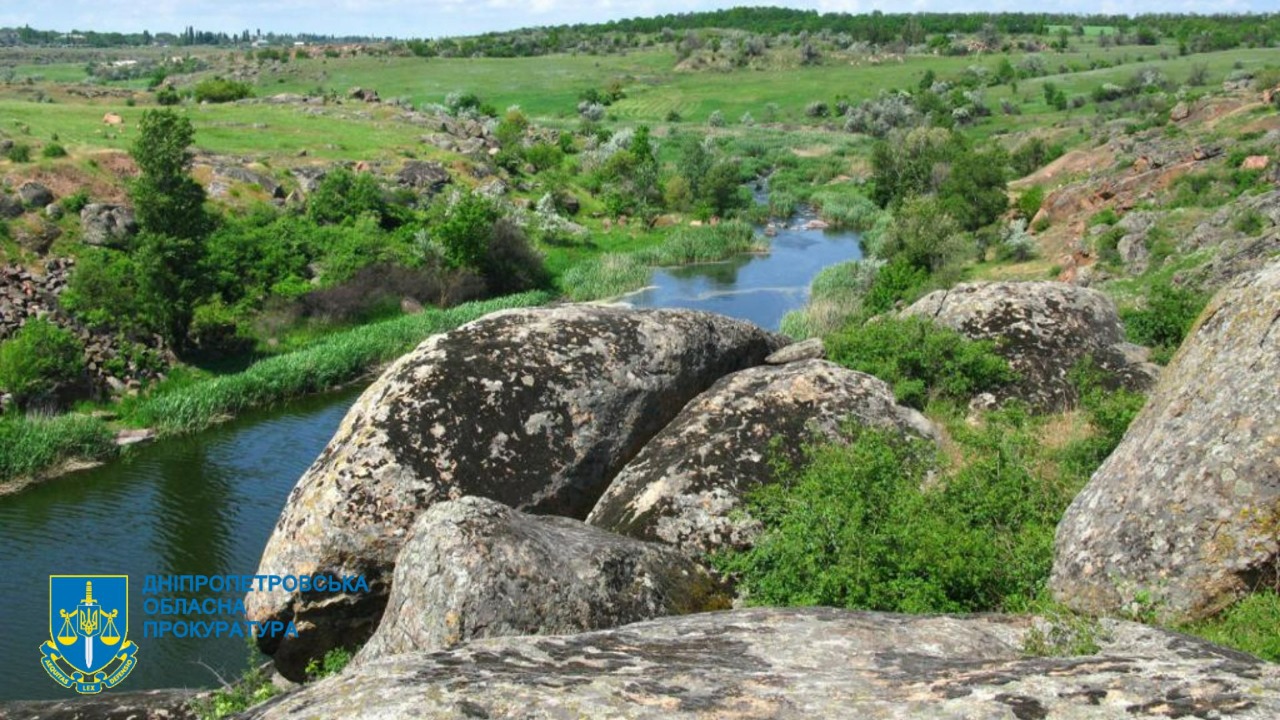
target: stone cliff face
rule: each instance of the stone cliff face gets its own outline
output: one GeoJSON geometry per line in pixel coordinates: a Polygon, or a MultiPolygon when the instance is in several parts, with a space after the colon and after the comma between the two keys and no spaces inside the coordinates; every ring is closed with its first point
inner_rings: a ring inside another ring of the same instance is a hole
{"type": "Polygon", "coordinates": [[[1188,637],[1132,623],[1106,622],[1100,653],[1085,657],[1026,657],[1021,650],[1035,623],[1031,618],[912,616],[810,608],[748,610],[665,618],[615,629],[570,636],[507,638],[476,641],[447,652],[404,654],[377,660],[250,711],[242,717],[255,720],[288,720],[308,718],[600,718],[904,718],[1037,719],[1060,718],[1213,717],[1262,720],[1280,716],[1280,667],[1188,637]]]}
{"type": "Polygon", "coordinates": [[[1280,412],[1280,261],[1259,272],[1239,279],[1218,294],[1169,366],[1156,390],[1119,445],[1072,504],[1058,527],[1052,586],[1058,599],[1086,612],[1113,612],[1143,593],[1167,620],[1199,617],[1223,608],[1242,594],[1259,588],[1280,588],[1280,412]]]}
{"type": "Polygon", "coordinates": [[[389,368],[352,408],[334,439],[294,489],[265,550],[258,573],[280,575],[318,573],[367,576],[374,592],[358,597],[257,592],[246,599],[250,620],[294,620],[301,636],[265,646],[285,675],[297,678],[306,662],[331,648],[367,640],[385,602],[395,560],[417,515],[434,503],[469,495],[486,497],[528,512],[584,518],[616,473],[692,399],[724,375],[758,364],[787,341],[744,322],[692,311],[642,311],[594,306],[564,306],[498,313],[429,340],[389,368]]]}

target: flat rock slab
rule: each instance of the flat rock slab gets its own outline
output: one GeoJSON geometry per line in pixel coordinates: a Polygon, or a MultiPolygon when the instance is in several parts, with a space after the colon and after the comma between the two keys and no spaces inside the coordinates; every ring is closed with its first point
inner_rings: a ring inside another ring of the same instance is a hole
{"type": "Polygon", "coordinates": [[[97,696],[73,697],[64,700],[0,702],[0,718],[7,720],[196,720],[197,715],[188,708],[188,703],[199,694],[194,690],[152,690],[136,692],[117,692],[109,691],[97,696]]]}
{"type": "Polygon", "coordinates": [[[1161,381],[1119,444],[1067,510],[1057,529],[1052,587],[1057,599],[1083,612],[1114,612],[1143,594],[1165,620],[1185,620],[1212,614],[1246,593],[1267,587],[1280,589],[1280,347],[1280,262],[1273,261],[1264,271],[1241,277],[1216,295],[1166,370],[1161,381]]]}
{"type": "Polygon", "coordinates": [[[415,650],[441,650],[478,637],[563,634],[610,628],[652,618],[728,608],[732,599],[726,589],[698,564],[672,548],[619,536],[568,518],[524,514],[489,499],[470,497],[433,506],[420,517],[397,561],[390,599],[377,631],[356,657],[357,663],[415,650]]]}
{"type": "Polygon", "coordinates": [[[713,314],[682,310],[647,310],[581,305],[502,311],[429,339],[392,365],[355,403],[330,443],[292,491],[260,562],[259,575],[365,575],[372,592],[346,596],[282,591],[249,593],[246,602],[249,620],[294,620],[300,637],[263,641],[284,676],[300,680],[305,663],[334,647],[356,645],[368,639],[387,596],[395,560],[417,515],[433,504],[469,495],[489,498],[527,512],[585,518],[616,473],[692,399],[723,376],[756,364],[789,341],[750,324],[713,314]]]}
{"type": "Polygon", "coordinates": [[[1256,719],[1280,718],[1280,667],[1202,641],[1133,623],[1109,622],[1100,653],[1083,657],[1027,658],[1019,650],[1033,620],[1000,616],[910,616],[811,608],[746,610],[668,618],[576,636],[507,638],[476,641],[451,651],[399,655],[362,666],[244,713],[246,719],[362,718],[372,720],[410,718],[631,719],[708,718],[769,719],[857,718],[880,719],[937,718],[960,720],[1180,717],[1256,719]]]}

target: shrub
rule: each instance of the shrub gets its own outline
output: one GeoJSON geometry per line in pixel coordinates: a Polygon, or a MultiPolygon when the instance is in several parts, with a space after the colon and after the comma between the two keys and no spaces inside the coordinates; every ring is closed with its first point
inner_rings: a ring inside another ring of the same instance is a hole
{"type": "Polygon", "coordinates": [[[1167,360],[1180,345],[1208,301],[1208,295],[1159,283],[1153,288],[1143,308],[1123,311],[1121,314],[1129,341],[1152,347],[1156,351],[1153,356],[1157,360],[1167,360]]]}
{"type": "Polygon", "coordinates": [[[751,550],[712,558],[717,568],[736,577],[751,605],[821,605],[908,613],[1022,610],[1043,591],[1052,562],[1054,526],[1076,489],[1042,481],[1029,470],[1032,442],[1026,416],[1010,409],[989,419],[987,427],[958,436],[969,456],[968,465],[937,482],[925,482],[926,472],[934,467],[928,446],[879,430],[851,431],[849,440],[808,447],[802,469],[778,461],[775,473],[779,480],[748,495],[747,510],[764,525],[764,532],[751,550]]]}
{"type": "Polygon", "coordinates": [[[899,258],[912,266],[928,273],[936,272],[963,254],[963,239],[960,234],[960,227],[935,196],[917,196],[906,199],[894,214],[894,221],[880,239],[879,257],[891,261],[899,258]]]}
{"type": "Polygon", "coordinates": [[[0,386],[12,393],[19,404],[24,405],[34,400],[50,396],[57,391],[82,379],[85,368],[83,357],[84,349],[78,338],[71,332],[43,319],[31,319],[11,337],[0,344],[0,386]]]}
{"type": "Polygon", "coordinates": [[[31,161],[31,149],[29,145],[22,143],[16,143],[6,151],[6,157],[13,162],[18,163],[25,163],[31,161]]]}
{"type": "Polygon", "coordinates": [[[57,142],[51,142],[43,147],[41,152],[42,157],[52,159],[66,157],[68,154],[64,146],[57,142]]]}
{"type": "Polygon", "coordinates": [[[246,83],[227,79],[220,77],[214,77],[203,80],[194,87],[194,96],[197,102],[222,103],[231,102],[250,97],[253,95],[252,87],[246,83]]]}
{"type": "Polygon", "coordinates": [[[922,409],[928,399],[940,397],[966,402],[972,395],[999,387],[1013,380],[1014,376],[1007,362],[994,352],[991,342],[969,340],[955,331],[935,324],[925,317],[881,317],[871,322],[847,328],[827,338],[828,355],[831,360],[846,367],[873,375],[892,385],[898,402],[922,409]]]}
{"type": "Polygon", "coordinates": [[[175,88],[167,86],[157,91],[156,96],[157,103],[162,106],[173,106],[179,104],[181,97],[175,88]]]}
{"type": "Polygon", "coordinates": [[[1036,184],[1024,192],[1017,201],[1016,205],[1019,212],[1028,221],[1036,215],[1044,201],[1044,188],[1036,184]]]}
{"type": "Polygon", "coordinates": [[[90,202],[90,196],[85,188],[81,188],[63,198],[60,203],[65,211],[70,214],[74,214],[78,215],[83,208],[90,202]]]}
{"type": "Polygon", "coordinates": [[[717,110],[712,112],[708,118],[708,124],[710,127],[719,128],[725,127],[727,123],[721,110],[717,110]]]}
{"type": "Polygon", "coordinates": [[[812,118],[827,118],[830,114],[830,107],[825,101],[814,101],[807,104],[805,108],[805,115],[812,118]]]}
{"type": "Polygon", "coordinates": [[[348,665],[354,656],[353,652],[346,648],[334,648],[325,653],[322,659],[313,659],[306,666],[304,671],[309,681],[318,680],[338,674],[348,665]]]}
{"type": "Polygon", "coordinates": [[[307,199],[307,216],[318,224],[336,224],[353,221],[366,214],[372,214],[383,227],[394,227],[397,219],[393,213],[377,180],[370,173],[354,173],[344,168],[339,168],[327,174],[307,199]]]}

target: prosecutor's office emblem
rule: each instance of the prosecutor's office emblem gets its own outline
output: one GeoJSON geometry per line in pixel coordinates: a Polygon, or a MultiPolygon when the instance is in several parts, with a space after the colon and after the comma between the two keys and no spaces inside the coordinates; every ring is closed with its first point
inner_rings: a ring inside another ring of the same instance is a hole
{"type": "Polygon", "coordinates": [[[41,645],[42,665],[48,674],[62,686],[83,694],[94,694],[114,687],[124,680],[136,665],[137,646],[127,639],[128,627],[128,577],[124,575],[94,575],[72,576],[50,575],[50,639],[41,645]]]}

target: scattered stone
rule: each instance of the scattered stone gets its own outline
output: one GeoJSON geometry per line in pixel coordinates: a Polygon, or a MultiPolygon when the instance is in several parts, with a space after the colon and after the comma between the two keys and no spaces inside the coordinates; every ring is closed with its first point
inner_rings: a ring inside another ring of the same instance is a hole
{"type": "Polygon", "coordinates": [[[482,639],[448,651],[407,653],[370,662],[245,712],[243,720],[292,720],[357,717],[369,720],[409,718],[601,718],[643,720],[731,718],[757,720],[968,718],[979,720],[1078,718],[1117,720],[1139,717],[1229,717],[1235,720],[1269,720],[1280,715],[1280,666],[1177,633],[1130,622],[1102,621],[1099,652],[1088,656],[1028,657],[1023,651],[1034,628],[1044,634],[1044,622],[998,615],[952,616],[910,616],[820,608],[744,610],[670,617],[580,635],[482,639]]]}
{"type": "Polygon", "coordinates": [[[824,230],[829,228],[829,224],[825,221],[818,219],[814,219],[806,222],[802,227],[803,230],[824,230]]]}
{"type": "Polygon", "coordinates": [[[787,346],[772,354],[764,360],[767,365],[781,365],[813,359],[821,360],[826,358],[825,346],[821,338],[814,337],[787,346]]]}
{"type": "Polygon", "coordinates": [[[711,314],[680,310],[638,310],[585,304],[498,312],[427,341],[392,365],[356,402],[331,443],[295,487],[262,557],[260,574],[323,572],[337,576],[366,575],[372,592],[340,596],[274,592],[251,592],[246,599],[249,620],[294,620],[298,638],[264,638],[261,645],[286,677],[298,677],[307,662],[332,648],[367,639],[386,601],[395,559],[416,516],[435,503],[468,495],[487,497],[528,512],[584,518],[617,472],[692,399],[724,375],[759,363],[787,341],[747,323],[711,314]]]}
{"type": "Polygon", "coordinates": [[[1071,407],[1078,401],[1078,391],[1069,378],[1070,371],[1087,356],[1092,358],[1110,387],[1145,391],[1160,373],[1158,368],[1147,363],[1131,365],[1118,345],[1124,344],[1124,333],[1113,301],[1097,290],[1056,282],[963,283],[948,290],[934,291],[908,308],[901,314],[925,316],[972,339],[992,340],[998,353],[1007,359],[1020,380],[996,393],[1001,400],[1017,398],[1042,411],[1056,411],[1071,407]]]}
{"type": "Polygon", "coordinates": [[[776,482],[772,452],[793,463],[803,459],[803,447],[813,439],[837,440],[848,423],[894,430],[903,435],[936,438],[937,430],[919,412],[897,405],[890,387],[877,378],[821,360],[755,367],[727,376],[686,406],[615,478],[588,517],[588,523],[630,537],[667,543],[695,555],[751,546],[763,527],[744,511],[744,495],[755,488],[776,482]]]}
{"type": "Polygon", "coordinates": [[[1170,120],[1177,122],[1184,120],[1190,116],[1191,111],[1189,105],[1184,101],[1179,101],[1170,111],[1170,120]]]}
{"type": "Polygon", "coordinates": [[[16,242],[24,248],[39,255],[44,255],[55,241],[61,236],[62,230],[55,224],[42,217],[32,215],[28,220],[15,223],[12,227],[16,242]]]}
{"type": "Polygon", "coordinates": [[[1245,158],[1240,166],[1242,170],[1263,170],[1267,168],[1270,162],[1270,156],[1261,155],[1259,156],[1249,156],[1245,158]]]}
{"type": "Polygon", "coordinates": [[[310,166],[294,168],[290,171],[299,184],[299,188],[303,195],[309,194],[314,191],[328,174],[328,170],[324,167],[310,166]]]}
{"type": "Polygon", "coordinates": [[[0,219],[10,219],[20,217],[25,211],[22,200],[9,195],[0,189],[0,219]]]}
{"type": "Polygon", "coordinates": [[[400,302],[400,306],[402,313],[409,315],[419,314],[424,311],[423,305],[415,299],[410,297],[403,297],[400,302]]]}
{"type": "Polygon", "coordinates": [[[116,446],[124,447],[149,443],[155,440],[158,436],[157,432],[152,429],[126,429],[118,432],[115,439],[116,446]]]}
{"type": "Polygon", "coordinates": [[[476,192],[481,195],[493,199],[500,198],[508,192],[508,186],[503,180],[497,177],[492,177],[485,181],[478,187],[476,192]]]}
{"type": "Polygon", "coordinates": [[[447,649],[477,637],[564,634],[610,628],[650,618],[729,608],[730,598],[723,587],[700,566],[673,549],[614,535],[569,518],[526,515],[490,499],[467,497],[433,506],[418,519],[397,561],[390,599],[377,631],[357,657],[357,663],[411,651],[447,649]]]}
{"type": "Polygon", "coordinates": [[[1280,417],[1273,410],[1280,406],[1280,262],[1273,262],[1260,272],[1237,280],[1213,299],[1122,441],[1067,510],[1057,530],[1052,587],[1056,597],[1074,609],[1092,613],[1117,611],[1143,593],[1165,623],[1211,615],[1250,591],[1279,588],[1277,532],[1280,523],[1280,417]]]}
{"type": "Polygon", "coordinates": [[[25,206],[29,208],[37,208],[44,207],[54,202],[55,197],[52,191],[44,185],[34,182],[26,182],[21,185],[18,190],[18,194],[25,206]]]}
{"type": "Polygon", "coordinates": [[[85,206],[80,212],[82,241],[90,245],[123,248],[127,247],[129,241],[139,230],[133,210],[125,206],[93,203],[85,206]]]}
{"type": "Polygon", "coordinates": [[[44,207],[45,216],[49,219],[53,221],[61,220],[64,215],[64,210],[60,204],[54,203],[50,203],[44,207]]]}
{"type": "Polygon", "coordinates": [[[213,175],[209,190],[212,197],[223,197],[227,195],[231,187],[237,183],[249,185],[256,185],[272,198],[281,199],[285,198],[286,194],[282,185],[269,175],[236,165],[215,165],[212,169],[213,175]]]}

